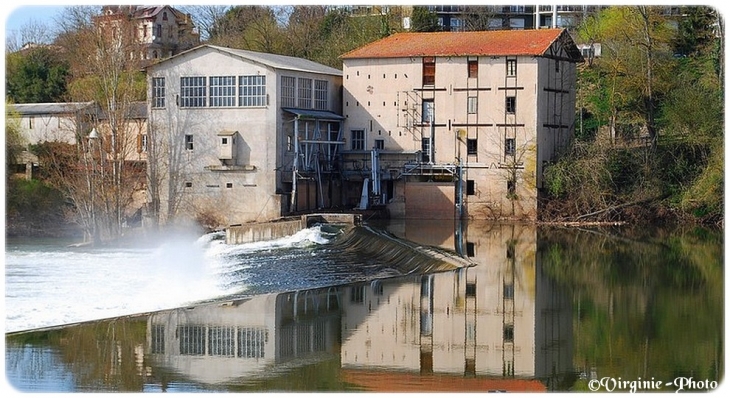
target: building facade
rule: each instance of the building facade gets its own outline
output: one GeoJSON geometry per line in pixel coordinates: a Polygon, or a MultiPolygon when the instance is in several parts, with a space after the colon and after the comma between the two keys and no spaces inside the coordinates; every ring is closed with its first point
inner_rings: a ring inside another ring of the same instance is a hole
{"type": "MultiPolygon", "coordinates": [[[[339,70],[299,58],[203,45],[148,67],[149,128],[148,135],[149,213],[159,215],[159,223],[175,216],[210,217],[221,225],[277,219],[285,214],[316,208],[319,204],[314,187],[335,189],[334,179],[325,177],[334,170],[333,164],[341,143],[341,74],[339,70]]],[[[319,189],[319,198],[323,201],[332,197],[319,189]]]]}
{"type": "Polygon", "coordinates": [[[576,63],[584,60],[567,31],[556,29],[466,32],[400,33],[369,44],[343,55],[343,110],[346,142],[343,154],[343,175],[350,188],[345,195],[346,203],[362,208],[375,205],[386,206],[392,217],[419,218],[537,219],[537,192],[543,186],[542,167],[554,159],[559,150],[567,146],[573,136],[576,90],[576,63]]]}
{"type": "Polygon", "coordinates": [[[170,6],[162,6],[108,5],[102,7],[101,15],[95,17],[94,21],[97,26],[104,28],[114,29],[125,23],[131,23],[131,33],[137,48],[135,53],[129,55],[144,63],[148,63],[158,59],[169,57],[192,48],[200,44],[200,37],[190,14],[186,14],[170,6]]]}

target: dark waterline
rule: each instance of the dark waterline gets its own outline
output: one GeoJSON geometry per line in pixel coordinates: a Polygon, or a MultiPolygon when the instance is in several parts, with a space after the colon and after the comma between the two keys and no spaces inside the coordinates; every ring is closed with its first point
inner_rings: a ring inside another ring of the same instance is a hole
{"type": "MultiPolygon", "coordinates": [[[[718,383],[724,374],[724,272],[722,235],[702,230],[672,231],[642,229],[640,233],[618,229],[582,230],[473,222],[456,229],[447,223],[409,222],[381,225],[395,235],[418,244],[460,253],[477,265],[457,270],[402,275],[394,268],[375,262],[373,271],[361,266],[355,283],[336,283],[354,260],[327,247],[260,253],[242,260],[251,262],[238,273],[259,266],[264,271],[279,267],[275,273],[259,272],[255,283],[263,294],[234,296],[225,301],[50,330],[7,335],[6,340],[7,379],[14,388],[26,392],[120,391],[124,392],[325,391],[590,391],[592,379],[663,380],[657,390],[671,392],[678,389],[665,383],[683,376],[718,383]],[[308,280],[306,274],[320,275],[308,280]]],[[[708,387],[695,382],[693,389],[703,391],[708,387]]],[[[643,384],[639,393],[657,386],[643,384]]]]}

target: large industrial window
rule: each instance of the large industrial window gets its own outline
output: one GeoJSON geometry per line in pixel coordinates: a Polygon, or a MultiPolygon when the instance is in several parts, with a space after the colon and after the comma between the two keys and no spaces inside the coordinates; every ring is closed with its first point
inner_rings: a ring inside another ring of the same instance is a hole
{"type": "Polygon", "coordinates": [[[236,353],[235,350],[236,327],[213,326],[208,329],[208,347],[209,355],[213,356],[230,357],[234,357],[236,353]]]}
{"type": "Polygon", "coordinates": [[[262,75],[252,75],[248,76],[239,76],[239,106],[244,107],[258,107],[266,105],[266,77],[262,75]]]}
{"type": "Polygon", "coordinates": [[[281,101],[283,107],[296,107],[296,95],[295,91],[296,87],[296,80],[294,77],[286,76],[281,76],[281,101]]]}
{"type": "Polygon", "coordinates": [[[322,110],[328,110],[328,81],[324,80],[315,80],[314,94],[315,102],[315,109],[322,110]]]}
{"type": "Polygon", "coordinates": [[[356,130],[351,130],[351,150],[365,150],[365,130],[360,129],[356,130]]]}
{"type": "Polygon", "coordinates": [[[153,324],[151,328],[151,353],[156,354],[165,354],[165,325],[153,324]]]}
{"type": "Polygon", "coordinates": [[[268,339],[268,331],[264,328],[239,328],[238,333],[238,357],[243,358],[264,358],[265,354],[265,346],[268,339]]]}
{"type": "Polygon", "coordinates": [[[210,94],[210,107],[231,107],[235,106],[235,93],[236,89],[235,84],[235,76],[212,76],[209,78],[210,94]]]}
{"type": "Polygon", "coordinates": [[[517,60],[515,59],[507,59],[506,64],[506,75],[510,77],[512,77],[516,76],[517,72],[517,60]]]}
{"type": "Polygon", "coordinates": [[[166,93],[165,82],[165,77],[153,77],[152,80],[152,108],[165,108],[165,97],[166,93]]]}
{"type": "Polygon", "coordinates": [[[424,86],[429,85],[435,85],[435,71],[436,67],[435,62],[435,57],[424,57],[422,63],[423,61],[422,83],[424,86]]]}
{"type": "Polygon", "coordinates": [[[467,154],[470,155],[476,155],[477,153],[477,139],[467,139],[467,154]]]}
{"type": "Polygon", "coordinates": [[[507,114],[515,114],[516,112],[516,97],[512,96],[507,96],[505,102],[505,110],[507,114]]]}
{"type": "Polygon", "coordinates": [[[312,109],[312,79],[306,78],[298,78],[298,88],[297,92],[298,98],[298,107],[304,109],[312,109]]]}
{"type": "Polygon", "coordinates": [[[181,77],[180,88],[181,86],[181,91],[180,98],[181,100],[180,107],[206,107],[206,77],[181,77]]]}
{"type": "Polygon", "coordinates": [[[205,327],[196,325],[184,325],[182,326],[178,326],[177,333],[179,341],[179,349],[180,355],[205,355],[205,327]]]}

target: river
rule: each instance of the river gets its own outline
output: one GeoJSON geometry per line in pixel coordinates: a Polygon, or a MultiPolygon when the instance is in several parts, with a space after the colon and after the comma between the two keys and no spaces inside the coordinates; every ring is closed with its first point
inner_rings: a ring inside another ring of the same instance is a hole
{"type": "Polygon", "coordinates": [[[724,274],[722,234],[701,229],[613,228],[582,229],[509,224],[432,222],[408,220],[369,225],[371,231],[386,231],[386,238],[397,237],[410,244],[381,254],[366,247],[382,244],[384,238],[330,227],[315,227],[278,241],[232,246],[223,244],[220,234],[175,237],[138,247],[94,249],[69,247],[62,241],[6,241],[6,376],[11,387],[24,392],[99,392],[348,391],[663,391],[714,389],[724,373],[724,274]],[[413,253],[423,251],[463,258],[467,266],[437,268],[413,253]]]}

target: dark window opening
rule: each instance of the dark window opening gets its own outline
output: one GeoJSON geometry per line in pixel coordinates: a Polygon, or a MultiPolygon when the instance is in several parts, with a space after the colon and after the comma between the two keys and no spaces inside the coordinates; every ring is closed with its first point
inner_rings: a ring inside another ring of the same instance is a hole
{"type": "Polygon", "coordinates": [[[471,78],[476,78],[478,74],[478,61],[476,60],[469,60],[468,63],[468,77],[471,78]]]}
{"type": "Polygon", "coordinates": [[[466,191],[467,189],[467,195],[475,195],[475,181],[473,180],[467,180],[467,186],[466,191]]]}
{"type": "Polygon", "coordinates": [[[470,155],[476,155],[477,153],[477,139],[467,139],[467,154],[470,155]]]}
{"type": "Polygon", "coordinates": [[[465,293],[466,297],[476,297],[476,283],[467,283],[466,286],[466,291],[465,293]]]}
{"type": "Polygon", "coordinates": [[[514,340],[514,326],[512,325],[505,325],[503,331],[503,341],[506,342],[513,342],[514,340]]]}
{"type": "Polygon", "coordinates": [[[429,85],[435,85],[435,57],[423,57],[423,81],[422,83],[424,86],[429,85]]]}
{"type": "Polygon", "coordinates": [[[505,109],[506,113],[511,114],[515,114],[516,112],[516,97],[512,96],[508,97],[506,97],[505,105],[505,109]]]}

